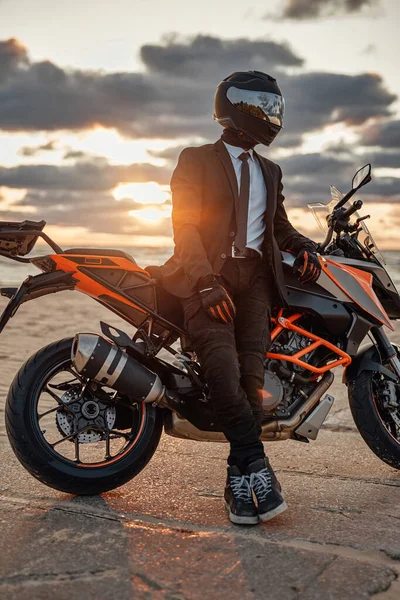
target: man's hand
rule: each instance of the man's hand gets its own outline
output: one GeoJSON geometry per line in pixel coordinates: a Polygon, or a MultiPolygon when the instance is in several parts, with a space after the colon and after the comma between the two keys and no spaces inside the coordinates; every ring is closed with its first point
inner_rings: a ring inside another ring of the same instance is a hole
{"type": "Polygon", "coordinates": [[[236,310],[233,301],[225,288],[221,285],[218,282],[214,276],[210,274],[201,278],[197,284],[197,289],[200,296],[203,308],[212,319],[218,322],[227,323],[231,322],[234,318],[236,314],[236,310]]]}
{"type": "Polygon", "coordinates": [[[299,253],[296,258],[293,265],[293,272],[296,273],[301,272],[297,279],[302,283],[315,282],[318,278],[321,272],[321,267],[319,259],[317,254],[313,251],[306,249],[302,249],[299,253]]]}

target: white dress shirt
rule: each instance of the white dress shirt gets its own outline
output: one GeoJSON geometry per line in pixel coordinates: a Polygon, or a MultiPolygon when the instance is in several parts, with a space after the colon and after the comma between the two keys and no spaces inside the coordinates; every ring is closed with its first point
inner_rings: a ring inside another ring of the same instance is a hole
{"type": "MultiPolygon", "coordinates": [[[[265,227],[265,215],[267,203],[267,192],[263,175],[260,164],[253,154],[253,150],[251,148],[248,152],[250,156],[248,161],[250,174],[250,190],[247,229],[247,240],[246,247],[255,249],[262,255],[261,249],[264,237],[265,227]]],[[[236,175],[238,187],[238,192],[240,189],[242,161],[239,156],[246,150],[223,142],[229,153],[236,175]]]]}

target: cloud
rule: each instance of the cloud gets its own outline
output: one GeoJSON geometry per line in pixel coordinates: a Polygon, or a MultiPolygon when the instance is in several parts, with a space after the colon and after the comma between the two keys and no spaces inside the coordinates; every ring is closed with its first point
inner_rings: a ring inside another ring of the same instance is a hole
{"type": "Polygon", "coordinates": [[[104,73],[86,70],[62,69],[50,61],[33,62],[29,60],[25,48],[12,39],[2,44],[0,54],[9,74],[0,83],[0,129],[7,131],[38,131],[86,130],[98,126],[118,129],[125,137],[174,139],[193,137],[211,140],[219,136],[220,128],[212,119],[214,93],[217,83],[229,73],[240,68],[259,68],[277,75],[287,101],[287,117],[281,143],[288,148],[299,144],[303,133],[324,127],[328,123],[339,121],[361,123],[372,117],[388,116],[395,97],[386,87],[381,77],[375,74],[347,75],[328,73],[299,73],[297,69],[289,75],[284,68],[302,65],[303,60],[285,45],[269,41],[240,39],[224,40],[209,36],[198,36],[184,41],[171,38],[163,43],[143,46],[140,53],[148,71],[104,73]]]}
{"type": "Polygon", "coordinates": [[[166,148],[162,150],[158,150],[148,149],[147,151],[149,155],[155,158],[160,158],[174,164],[176,163],[179,156],[183,149],[189,145],[197,145],[193,143],[194,144],[186,144],[175,146],[171,146],[166,148]]]}
{"type": "Polygon", "coordinates": [[[400,197],[400,179],[396,177],[373,177],[372,181],[368,185],[367,187],[363,188],[363,192],[364,192],[370,196],[375,196],[374,200],[377,201],[391,202],[392,201],[398,201],[400,197]]]}
{"type": "MultiPolygon", "coordinates": [[[[63,69],[49,61],[33,62],[25,49],[16,39],[0,43],[0,129],[11,131],[82,131],[98,126],[117,129],[127,138],[163,138],[175,141],[162,151],[150,150],[149,155],[166,160],[165,168],[144,162],[125,165],[111,164],[104,158],[56,145],[57,139],[38,146],[24,146],[20,152],[25,158],[56,149],[64,152],[65,163],[60,165],[26,164],[0,169],[0,186],[28,190],[25,198],[14,206],[20,210],[34,207],[39,215],[54,224],[86,227],[97,232],[170,234],[170,223],[167,218],[149,227],[128,213],[139,208],[132,200],[115,201],[110,191],[121,183],[156,181],[161,185],[169,183],[172,170],[185,139],[212,141],[218,138],[221,130],[211,119],[214,92],[218,81],[238,68],[256,68],[276,74],[285,96],[287,109],[284,130],[271,150],[281,147],[292,148],[293,155],[280,158],[288,206],[302,206],[313,200],[329,199],[329,183],[347,192],[360,160],[351,147],[333,149],[323,154],[299,154],[296,150],[304,134],[322,129],[329,124],[340,122],[357,127],[363,144],[372,151],[364,153],[361,162],[371,161],[375,167],[393,168],[400,137],[400,121],[389,119],[396,96],[390,92],[379,75],[372,73],[353,75],[324,72],[303,72],[299,70],[303,62],[287,45],[263,40],[225,40],[210,36],[197,36],[190,39],[167,38],[160,44],[144,45],[140,52],[146,71],[108,73],[78,69],[63,69]]],[[[398,178],[375,178],[368,192],[390,201],[399,197],[398,178]]]]}
{"type": "MultiPolygon", "coordinates": [[[[73,192],[61,190],[63,191],[29,191],[24,198],[13,205],[18,208],[26,206],[35,206],[36,210],[35,218],[46,220],[47,224],[69,227],[85,227],[90,231],[122,234],[171,235],[172,231],[169,219],[161,219],[159,223],[145,224],[138,218],[129,214],[133,210],[144,209],[143,205],[129,199],[117,201],[110,193],[88,191],[73,192]]],[[[162,209],[164,205],[146,205],[146,208],[162,209]]],[[[15,213],[8,212],[7,217],[15,220],[15,213]]],[[[1,202],[0,204],[0,218],[5,218],[5,213],[1,213],[1,202]]]]}
{"type": "Polygon", "coordinates": [[[379,146],[385,148],[400,148],[400,120],[387,120],[383,121],[377,121],[373,124],[369,124],[361,133],[360,140],[360,144],[368,146],[379,146]]]}
{"type": "Polygon", "coordinates": [[[130,182],[143,182],[154,181],[160,184],[168,184],[170,179],[170,170],[163,167],[158,167],[148,163],[136,163],[129,165],[109,165],[105,159],[97,159],[93,161],[80,162],[71,166],[41,165],[20,165],[13,167],[0,167],[0,186],[23,189],[23,188],[36,189],[74,190],[85,191],[102,191],[114,189],[119,183],[130,182]]]}
{"type": "Polygon", "coordinates": [[[271,41],[257,40],[251,40],[244,38],[232,40],[225,40],[212,36],[198,35],[190,40],[181,41],[175,36],[170,36],[164,45],[156,44],[148,44],[143,46],[140,51],[141,58],[149,71],[172,74],[179,77],[205,77],[209,77],[217,73],[220,80],[223,72],[228,75],[230,70],[237,70],[269,66],[269,70],[284,67],[297,67],[303,65],[303,60],[292,51],[288,45],[271,41]]]}
{"type": "Polygon", "coordinates": [[[286,100],[286,107],[285,126],[291,134],[305,132],[321,128],[331,123],[344,122],[350,125],[360,124],[373,117],[391,115],[390,107],[397,97],[386,88],[380,75],[373,73],[368,73],[357,75],[350,75],[331,73],[305,73],[291,76],[285,76],[280,79],[286,100]]]}
{"type": "Polygon", "coordinates": [[[373,168],[372,175],[372,182],[363,189],[363,194],[369,196],[372,200],[389,202],[396,201],[400,198],[400,179],[395,177],[375,177],[374,168],[384,167],[391,168],[400,164],[396,159],[400,157],[394,155],[389,157],[389,153],[367,153],[360,156],[347,149],[346,153],[341,156],[332,152],[299,154],[283,157],[278,161],[282,169],[283,175],[284,191],[288,207],[304,206],[311,202],[317,201],[328,202],[330,198],[329,186],[333,185],[345,193],[350,189],[352,179],[356,171],[367,162],[371,162],[373,168]]]}
{"type": "Polygon", "coordinates": [[[267,14],[264,18],[274,18],[278,20],[290,19],[293,20],[300,20],[313,19],[340,14],[349,14],[361,11],[364,7],[368,7],[378,3],[379,0],[286,0],[280,13],[275,15],[267,14]]]}
{"type": "MultiPolygon", "coordinates": [[[[383,151],[368,153],[363,154],[363,159],[365,158],[366,162],[370,162],[373,168],[387,168],[400,169],[400,150],[396,151],[388,152],[383,151]]],[[[400,185],[400,179],[399,181],[399,187],[400,185]]]]}
{"type": "Polygon", "coordinates": [[[0,41],[0,83],[6,79],[12,73],[27,66],[29,64],[26,47],[13,37],[5,41],[0,41]]]}
{"type": "Polygon", "coordinates": [[[63,157],[65,160],[70,159],[74,159],[78,160],[80,159],[84,159],[88,156],[85,152],[77,150],[70,150],[66,151],[63,157]]]}
{"type": "Polygon", "coordinates": [[[11,131],[27,131],[84,130],[100,125],[107,128],[115,128],[132,137],[158,136],[169,135],[181,129],[185,130],[185,122],[192,123],[194,129],[199,115],[205,115],[210,97],[199,84],[198,90],[191,80],[183,81],[178,87],[175,80],[159,76],[154,77],[144,73],[106,73],[80,70],[64,70],[49,61],[27,62],[26,56],[13,41],[4,43],[0,51],[0,63],[2,67],[2,79],[0,83],[0,129],[11,131]]]}
{"type": "Polygon", "coordinates": [[[343,160],[326,154],[316,153],[308,153],[310,154],[293,155],[280,159],[279,163],[285,175],[286,176],[297,175],[315,178],[322,174],[325,177],[342,177],[345,170],[351,170],[353,167],[353,160],[343,160]]]}
{"type": "Polygon", "coordinates": [[[338,158],[334,155],[315,153],[297,154],[282,158],[278,161],[283,173],[284,192],[288,206],[306,206],[309,202],[318,201],[329,201],[330,196],[329,187],[332,184],[344,191],[348,191],[352,177],[357,169],[357,164],[350,158],[344,159],[338,158]]]}
{"type": "Polygon", "coordinates": [[[20,149],[18,153],[23,156],[30,157],[34,156],[43,151],[52,151],[56,149],[57,140],[52,140],[44,144],[37,146],[25,146],[20,149]]]}
{"type": "Polygon", "coordinates": [[[280,67],[301,65],[303,61],[284,44],[266,41],[240,39],[227,41],[207,36],[197,36],[184,42],[170,41],[162,45],[143,46],[141,53],[148,69],[145,73],[123,72],[108,73],[74,69],[62,69],[49,60],[37,62],[30,61],[24,48],[14,40],[3,41],[1,55],[6,76],[0,85],[0,129],[8,131],[36,131],[79,130],[90,129],[98,125],[108,128],[115,128],[125,135],[133,138],[148,137],[167,138],[192,135],[208,138],[218,135],[219,127],[212,120],[212,105],[216,86],[221,79],[237,68],[280,67]],[[192,71],[197,64],[195,79],[192,71]]]}

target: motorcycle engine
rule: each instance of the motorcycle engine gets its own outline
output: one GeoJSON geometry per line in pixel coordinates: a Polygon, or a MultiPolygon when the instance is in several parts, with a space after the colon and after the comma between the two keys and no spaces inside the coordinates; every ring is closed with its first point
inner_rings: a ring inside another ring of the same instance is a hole
{"type": "MultiPolygon", "coordinates": [[[[264,383],[262,394],[262,404],[265,418],[278,417],[286,417],[290,415],[292,409],[307,398],[315,386],[315,382],[306,383],[310,374],[301,367],[289,361],[282,361],[274,359],[265,359],[264,383]]],[[[270,353],[291,355],[306,347],[310,343],[305,337],[295,332],[283,331],[274,341],[270,349],[270,353]]],[[[303,355],[302,360],[308,362],[312,359],[313,352],[303,355]]]]}
{"type": "Polygon", "coordinates": [[[278,407],[281,402],[283,398],[284,393],[284,389],[282,383],[277,375],[273,372],[265,368],[264,375],[264,385],[262,391],[262,401],[263,411],[269,413],[273,411],[278,407]]]}

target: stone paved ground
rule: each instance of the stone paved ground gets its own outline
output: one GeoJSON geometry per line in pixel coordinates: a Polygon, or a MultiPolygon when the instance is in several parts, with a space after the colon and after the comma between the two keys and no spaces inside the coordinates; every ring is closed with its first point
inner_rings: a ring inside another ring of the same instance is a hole
{"type": "MultiPolygon", "coordinates": [[[[210,600],[297,599],[305,600],[358,599],[399,600],[400,593],[400,473],[382,463],[369,451],[353,426],[339,372],[331,392],[337,399],[327,424],[315,442],[309,445],[292,442],[270,443],[267,450],[285,490],[290,510],[269,523],[251,528],[234,527],[226,519],[222,500],[226,447],[219,444],[203,444],[164,437],[152,461],[138,477],[123,487],[100,497],[77,498],[46,488],[27,474],[14,457],[4,435],[4,424],[0,428],[0,523],[0,597],[8,600],[77,599],[94,600],[129,599],[210,600]]],[[[89,304],[67,298],[56,324],[47,320],[56,304],[41,304],[41,313],[34,312],[35,304],[24,306],[25,315],[17,316],[2,337],[0,370],[2,399],[18,364],[41,345],[79,329],[95,329],[95,322],[106,315],[100,310],[88,314],[89,304]],[[75,311],[74,322],[64,316],[75,311]]]]}

